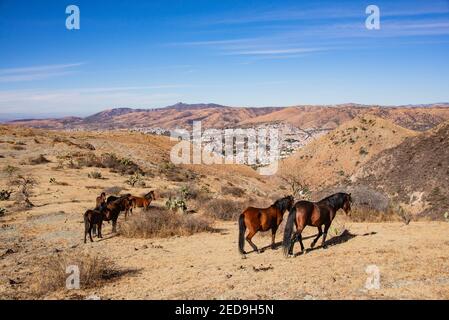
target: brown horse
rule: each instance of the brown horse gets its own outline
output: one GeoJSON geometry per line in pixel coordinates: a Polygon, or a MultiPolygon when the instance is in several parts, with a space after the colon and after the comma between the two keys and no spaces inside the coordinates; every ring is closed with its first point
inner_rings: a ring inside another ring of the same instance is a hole
{"type": "Polygon", "coordinates": [[[152,191],[151,191],[144,195],[144,198],[150,200],[150,199],[152,200],[156,200],[155,194],[153,189],[152,191]]]}
{"type": "Polygon", "coordinates": [[[132,203],[132,208],[136,208],[136,207],[140,208],[144,208],[144,210],[148,210],[149,207],[153,199],[151,197],[150,199],[143,197],[131,196],[130,199],[132,203]]]}
{"type": "Polygon", "coordinates": [[[249,207],[239,216],[239,252],[244,255],[245,253],[244,248],[245,232],[247,227],[249,231],[246,237],[246,239],[251,246],[256,252],[260,252],[255,244],[251,240],[258,231],[267,231],[271,229],[272,233],[272,240],[271,247],[275,249],[275,235],[277,230],[283,219],[283,215],[286,210],[290,210],[294,202],[294,198],[290,195],[276,201],[269,208],[261,208],[249,207]]]}
{"type": "Polygon", "coordinates": [[[86,243],[86,238],[88,233],[89,235],[90,241],[93,242],[92,235],[92,231],[94,230],[94,226],[98,233],[97,234],[98,238],[102,238],[101,230],[102,226],[102,223],[105,218],[105,214],[102,212],[98,210],[87,210],[84,215],[84,222],[85,228],[84,239],[84,243],[86,243]]]}
{"type": "Polygon", "coordinates": [[[124,195],[114,200],[110,197],[107,199],[111,198],[111,201],[105,205],[101,211],[104,215],[104,221],[112,221],[112,232],[115,233],[116,231],[116,226],[118,218],[120,212],[125,211],[125,216],[127,212],[130,209],[131,205],[130,195],[124,195]]]}
{"type": "Polygon", "coordinates": [[[286,255],[292,255],[295,241],[298,240],[301,246],[301,251],[304,251],[304,246],[302,242],[302,237],[301,233],[306,226],[314,226],[318,228],[318,234],[311,244],[311,248],[313,248],[320,237],[323,236],[322,243],[322,248],[326,248],[325,243],[328,230],[338,210],[343,209],[348,216],[350,214],[352,198],[351,199],[351,194],[343,193],[336,193],[318,202],[300,201],[295,204],[289,213],[284,232],[283,244],[284,254],[286,255]],[[293,232],[293,223],[296,227],[296,231],[292,238],[291,235],[293,232]],[[324,233],[322,230],[322,225],[324,225],[324,233]]]}

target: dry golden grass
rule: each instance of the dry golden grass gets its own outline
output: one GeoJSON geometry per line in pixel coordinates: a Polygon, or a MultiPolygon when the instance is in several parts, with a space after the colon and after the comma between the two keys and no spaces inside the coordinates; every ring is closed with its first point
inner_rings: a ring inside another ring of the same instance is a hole
{"type": "Polygon", "coordinates": [[[199,217],[195,215],[179,214],[167,210],[156,208],[152,208],[146,212],[140,212],[129,217],[122,225],[121,223],[120,232],[123,236],[131,238],[152,238],[157,237],[162,238],[174,236],[186,236],[201,232],[213,231],[210,221],[203,217],[199,217]]]}
{"type": "Polygon", "coordinates": [[[68,266],[75,266],[79,268],[80,282],[80,288],[90,288],[99,286],[106,281],[119,276],[120,272],[112,261],[100,256],[77,252],[69,254],[55,254],[47,258],[40,262],[40,268],[33,278],[35,280],[31,285],[31,292],[38,297],[44,296],[50,292],[58,291],[62,291],[66,289],[66,281],[70,272],[66,273],[68,266]]]}

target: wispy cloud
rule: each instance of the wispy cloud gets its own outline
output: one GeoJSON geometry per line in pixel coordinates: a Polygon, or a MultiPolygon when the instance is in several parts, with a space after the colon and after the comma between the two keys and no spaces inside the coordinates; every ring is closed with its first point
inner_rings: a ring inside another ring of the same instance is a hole
{"type": "Polygon", "coordinates": [[[227,54],[232,55],[283,55],[288,54],[303,53],[307,53],[321,51],[327,50],[324,48],[289,48],[287,49],[273,49],[257,50],[239,51],[227,53],[227,54]]]}
{"type": "MultiPolygon", "coordinates": [[[[290,22],[295,21],[327,20],[356,18],[362,18],[366,16],[365,12],[365,8],[358,3],[351,4],[347,6],[343,6],[340,4],[330,3],[323,8],[323,4],[313,6],[313,5],[306,6],[302,5],[279,9],[275,8],[260,9],[236,15],[223,15],[220,17],[210,17],[206,19],[204,23],[220,25],[234,25],[245,24],[268,23],[290,22]]],[[[397,17],[395,18],[430,15],[436,15],[449,13],[449,6],[448,2],[444,0],[426,1],[417,1],[409,0],[407,4],[390,2],[386,3],[376,3],[381,9],[381,13],[383,17],[397,17]]]]}
{"type": "Polygon", "coordinates": [[[0,69],[0,82],[17,82],[26,81],[41,80],[56,77],[62,76],[74,73],[74,68],[78,67],[84,64],[83,62],[78,62],[80,63],[63,64],[47,65],[26,67],[14,68],[8,68],[0,69]]]}

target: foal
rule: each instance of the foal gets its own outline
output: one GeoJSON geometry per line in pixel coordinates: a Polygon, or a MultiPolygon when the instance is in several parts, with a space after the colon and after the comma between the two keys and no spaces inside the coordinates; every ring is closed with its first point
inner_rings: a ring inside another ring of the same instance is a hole
{"type": "Polygon", "coordinates": [[[102,238],[101,229],[102,231],[102,223],[105,218],[105,217],[104,213],[98,210],[87,210],[84,215],[84,222],[85,228],[84,239],[84,243],[86,243],[86,238],[88,233],[89,235],[90,241],[93,242],[92,235],[92,230],[93,230],[95,226],[97,230],[97,234],[98,238],[102,238]]]}

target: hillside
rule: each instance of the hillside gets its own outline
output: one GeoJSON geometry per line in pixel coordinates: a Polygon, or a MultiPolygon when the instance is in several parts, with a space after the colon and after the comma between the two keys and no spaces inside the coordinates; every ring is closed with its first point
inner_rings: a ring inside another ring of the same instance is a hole
{"type": "Polygon", "coordinates": [[[333,129],[346,122],[358,116],[370,114],[391,121],[399,126],[413,130],[423,131],[433,127],[445,121],[449,120],[449,107],[446,105],[435,105],[427,107],[389,107],[371,106],[349,105],[340,105],[335,107],[319,106],[307,106],[283,108],[271,113],[254,118],[244,120],[241,124],[253,124],[277,121],[287,122],[297,127],[305,129],[312,128],[326,128],[333,129]]]}
{"type": "Polygon", "coordinates": [[[449,211],[449,122],[445,122],[437,127],[419,135],[409,137],[400,144],[394,148],[382,151],[377,157],[373,158],[357,171],[353,179],[356,185],[361,184],[369,185],[381,191],[386,193],[399,202],[411,213],[437,219],[442,219],[445,213],[449,211]]]}
{"type": "Polygon", "coordinates": [[[406,138],[417,134],[413,131],[409,130],[396,125],[386,120],[369,115],[364,115],[347,122],[325,135],[311,142],[292,156],[281,163],[281,174],[294,170],[296,175],[306,182],[314,191],[344,182],[348,180],[356,170],[385,149],[391,148],[401,143],[406,138]]]}
{"type": "MultiPolygon", "coordinates": [[[[264,178],[248,167],[235,165],[217,166],[196,165],[174,166],[167,161],[173,143],[167,137],[115,131],[101,132],[70,132],[0,126],[0,188],[14,191],[12,199],[0,201],[0,207],[7,210],[0,213],[0,257],[2,268],[0,276],[0,297],[4,299],[85,299],[92,295],[107,299],[312,299],[414,298],[444,299],[449,297],[447,265],[449,244],[446,240],[449,224],[445,222],[414,222],[406,227],[400,222],[376,223],[355,223],[339,212],[328,235],[328,250],[322,250],[319,246],[311,252],[285,260],[280,250],[267,249],[261,254],[249,253],[247,259],[242,259],[237,250],[238,225],[235,218],[248,204],[264,208],[289,191],[281,189],[275,177],[264,178]],[[94,238],[94,243],[83,244],[83,211],[94,207],[96,197],[100,192],[142,195],[150,190],[156,190],[156,198],[148,212],[138,208],[126,219],[121,215],[118,221],[119,234],[112,234],[110,223],[103,223],[103,239],[94,238]],[[200,217],[206,218],[211,227],[207,230],[194,230],[193,234],[174,233],[168,236],[125,236],[124,227],[161,212],[172,193],[185,188],[198,199],[188,200],[189,214],[169,212],[170,217],[185,217],[194,227],[200,217]],[[66,265],[84,258],[82,266],[92,266],[92,272],[114,271],[111,275],[92,286],[82,285],[80,290],[65,290],[66,265]],[[368,291],[363,289],[367,276],[365,270],[368,264],[378,264],[382,271],[382,285],[380,290],[368,291]],[[18,187],[9,182],[15,174],[35,182],[26,187],[33,207],[25,207],[18,187]],[[136,185],[129,185],[130,171],[143,171],[144,175],[136,185]],[[305,280],[302,273],[290,272],[299,263],[312,280],[305,280]],[[229,222],[212,216],[224,210],[230,212],[229,222]],[[322,269],[323,261],[335,267],[322,269]],[[95,178],[88,175],[98,171],[102,176],[95,178]],[[255,290],[247,290],[256,284],[255,290]]],[[[371,140],[353,135],[372,132],[394,141],[414,133],[378,118],[366,117],[354,120],[327,135],[330,149],[335,141],[343,149],[331,149],[335,156],[346,159],[344,152],[354,152],[355,147],[342,141],[351,137],[367,143],[371,140]]],[[[268,247],[271,238],[269,233],[258,233],[253,241],[262,248],[268,247]]],[[[305,246],[309,247],[317,229],[308,227],[304,233],[305,246]]],[[[369,150],[373,154],[385,141],[378,137],[369,150]]],[[[318,164],[314,175],[326,174],[326,167],[318,164]]],[[[282,224],[276,238],[278,245],[282,237],[282,224]]]]}

